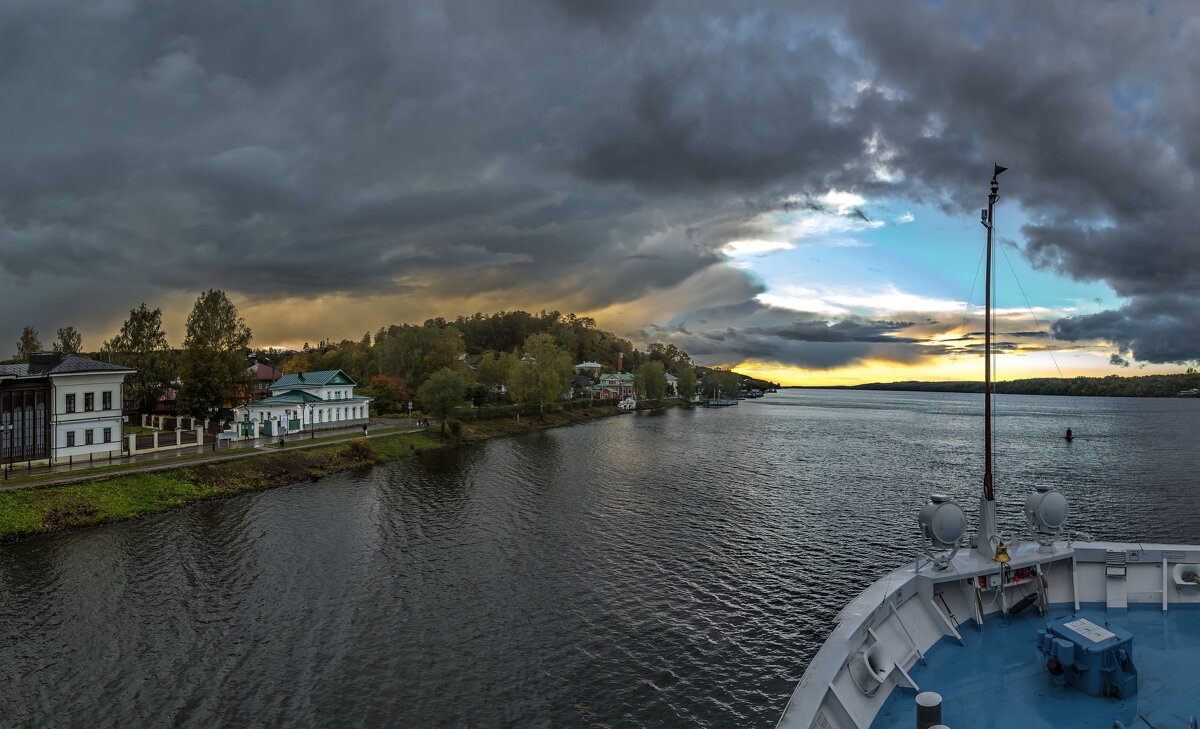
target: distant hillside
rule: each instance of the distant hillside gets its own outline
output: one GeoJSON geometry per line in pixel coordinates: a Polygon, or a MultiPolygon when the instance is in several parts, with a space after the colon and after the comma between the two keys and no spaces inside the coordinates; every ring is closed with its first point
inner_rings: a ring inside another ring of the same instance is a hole
{"type": "MultiPolygon", "coordinates": [[[[1187,373],[1177,374],[1134,376],[1109,375],[1104,377],[1046,378],[1034,378],[996,382],[993,392],[1009,394],[1081,396],[1143,397],[1174,397],[1181,391],[1200,387],[1200,373],[1190,368],[1187,373]]],[[[984,382],[978,381],[927,382],[908,381],[887,383],[872,383],[845,387],[841,389],[983,393],[984,382]]]]}

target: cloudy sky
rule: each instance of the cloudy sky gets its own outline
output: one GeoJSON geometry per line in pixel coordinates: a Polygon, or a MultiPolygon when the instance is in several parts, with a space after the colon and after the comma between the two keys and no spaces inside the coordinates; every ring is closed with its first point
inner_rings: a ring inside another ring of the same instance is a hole
{"type": "Polygon", "coordinates": [[[575,310],[637,340],[671,340],[707,364],[734,364],[798,383],[979,377],[982,229],[978,223],[993,160],[1006,165],[997,217],[1000,376],[1174,371],[1200,356],[1200,250],[1196,174],[1200,158],[1200,14],[1191,3],[998,2],[737,2],[694,0],[490,0],[486,2],[245,0],[0,0],[0,344],[11,350],[24,324],[36,326],[47,345],[58,326],[75,325],[95,349],[141,300],[164,309],[172,344],[197,293],[209,287],[229,291],[264,346],[353,337],[390,323],[506,308],[575,310]]]}

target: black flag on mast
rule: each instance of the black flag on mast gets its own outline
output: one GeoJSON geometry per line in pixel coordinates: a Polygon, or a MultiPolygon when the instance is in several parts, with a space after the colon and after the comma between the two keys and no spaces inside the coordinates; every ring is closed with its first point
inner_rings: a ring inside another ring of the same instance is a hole
{"type": "Polygon", "coordinates": [[[997,165],[999,164],[994,164],[994,173],[993,177],[997,176],[1008,169],[1008,168],[997,165]]]}

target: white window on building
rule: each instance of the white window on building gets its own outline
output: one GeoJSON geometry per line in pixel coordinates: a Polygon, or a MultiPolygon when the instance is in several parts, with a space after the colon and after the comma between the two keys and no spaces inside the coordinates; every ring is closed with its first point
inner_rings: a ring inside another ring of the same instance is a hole
{"type": "Polygon", "coordinates": [[[66,436],[66,443],[67,447],[75,447],[75,431],[67,431],[66,436]]]}
{"type": "Polygon", "coordinates": [[[85,435],[85,445],[93,445],[93,429],[90,428],[84,431],[85,435]]]}
{"type": "Polygon", "coordinates": [[[112,427],[107,427],[103,429],[103,434],[104,442],[108,443],[112,442],[112,427]]]}

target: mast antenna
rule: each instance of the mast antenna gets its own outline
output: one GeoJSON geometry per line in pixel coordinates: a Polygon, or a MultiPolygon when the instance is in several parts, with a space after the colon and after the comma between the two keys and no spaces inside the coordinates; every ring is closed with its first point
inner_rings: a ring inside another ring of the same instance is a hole
{"type": "Polygon", "coordinates": [[[992,286],[994,255],[994,207],[999,198],[997,176],[1008,169],[994,163],[994,172],[991,180],[987,208],[981,211],[981,223],[986,230],[985,327],[985,388],[984,392],[985,418],[985,465],[977,542],[977,550],[987,558],[1007,561],[1006,550],[1000,549],[1003,545],[996,526],[996,506],[994,498],[993,468],[992,397],[992,337],[993,331],[992,286]]]}

